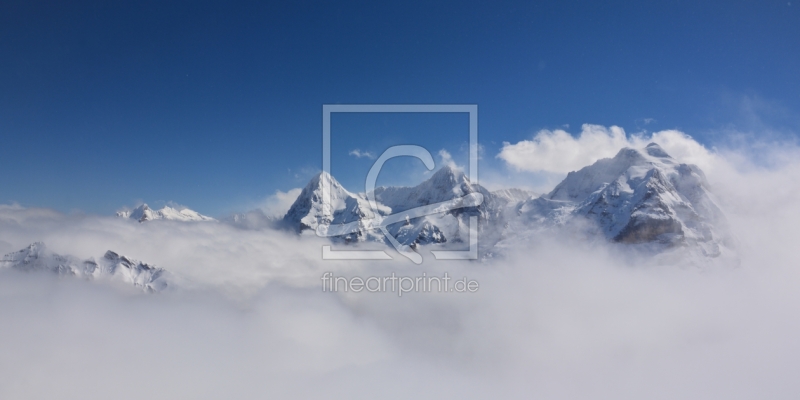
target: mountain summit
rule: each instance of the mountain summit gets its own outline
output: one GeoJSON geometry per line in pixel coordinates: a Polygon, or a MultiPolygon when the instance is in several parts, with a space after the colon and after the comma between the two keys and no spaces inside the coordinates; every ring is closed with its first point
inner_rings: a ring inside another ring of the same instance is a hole
{"type": "Polygon", "coordinates": [[[36,242],[23,249],[6,255],[0,261],[0,268],[11,268],[23,271],[52,273],[61,276],[73,276],[91,280],[115,281],[127,283],[149,293],[162,291],[172,284],[172,278],[164,269],[122,256],[112,251],[107,251],[104,256],[96,260],[92,258],[81,260],[75,257],[60,255],[52,252],[41,242],[36,242]]]}
{"type": "Polygon", "coordinates": [[[215,219],[201,214],[188,208],[183,208],[179,209],[168,206],[163,207],[162,209],[156,210],[151,209],[147,204],[143,204],[138,207],[130,211],[121,211],[116,213],[118,217],[133,219],[139,222],[143,222],[155,220],[197,221],[215,221],[215,219]]]}
{"type": "Polygon", "coordinates": [[[377,187],[374,192],[377,208],[377,213],[371,209],[366,194],[349,192],[327,173],[319,173],[309,182],[284,218],[284,223],[300,232],[312,230],[330,232],[339,226],[359,222],[356,230],[338,237],[346,242],[375,241],[385,242],[385,237],[373,227],[386,222],[389,233],[404,245],[415,247],[420,244],[459,245],[468,244],[469,232],[469,216],[477,216],[486,223],[482,227],[494,227],[504,225],[499,221],[502,214],[501,210],[508,204],[509,198],[495,195],[479,185],[471,183],[462,170],[448,166],[444,166],[431,175],[429,179],[414,187],[377,187]],[[412,213],[403,220],[402,213],[413,209],[459,199],[472,194],[481,194],[484,200],[480,205],[458,208],[432,215],[416,216],[412,213]],[[325,178],[331,182],[331,218],[324,217],[322,198],[322,182],[325,178]],[[400,222],[388,222],[389,215],[400,222]]]}
{"type": "MultiPolygon", "coordinates": [[[[333,225],[338,225],[375,218],[369,203],[363,195],[349,192],[335,179],[329,173],[321,172],[312,178],[292,205],[283,219],[284,223],[299,232],[307,230],[316,230],[320,227],[324,228],[333,225]],[[325,181],[329,184],[330,192],[330,209],[326,209],[323,203],[323,185],[325,181]]],[[[367,231],[360,230],[342,237],[347,241],[363,241],[367,239],[367,231]]]]}
{"type": "Polygon", "coordinates": [[[565,179],[548,194],[522,203],[518,210],[524,222],[547,226],[568,224],[576,220],[587,220],[591,222],[589,230],[596,229],[612,241],[624,243],[655,243],[667,246],[699,246],[707,256],[716,256],[720,254],[722,245],[728,244],[725,218],[708,190],[708,184],[702,171],[695,165],[679,163],[665,152],[658,144],[651,143],[642,149],[622,148],[615,157],[601,160],[576,172],[570,172],[565,179]]]}
{"type": "Polygon", "coordinates": [[[639,245],[643,244],[656,249],[687,247],[699,248],[705,256],[718,256],[727,248],[732,248],[726,220],[710,193],[705,176],[697,166],[678,162],[655,142],[641,149],[623,148],[612,158],[602,159],[578,171],[571,172],[551,192],[539,197],[516,188],[491,192],[469,180],[462,170],[448,166],[442,167],[423,182],[413,187],[380,187],[375,189],[374,196],[378,205],[377,214],[370,207],[366,195],[351,193],[328,174],[320,173],[309,182],[282,221],[297,231],[345,232],[340,238],[347,242],[372,240],[385,241],[373,226],[385,223],[392,236],[406,246],[464,244],[468,237],[470,216],[479,217],[479,247],[484,254],[492,253],[497,242],[526,240],[527,233],[563,226],[578,228],[589,234],[599,234],[614,242],[639,245]],[[481,204],[423,216],[410,213],[403,221],[402,216],[406,211],[463,197],[478,193],[484,198],[481,204]],[[331,211],[323,214],[322,184],[327,179],[331,184],[331,211]],[[346,232],[339,227],[352,227],[357,223],[357,228],[346,232]]]}

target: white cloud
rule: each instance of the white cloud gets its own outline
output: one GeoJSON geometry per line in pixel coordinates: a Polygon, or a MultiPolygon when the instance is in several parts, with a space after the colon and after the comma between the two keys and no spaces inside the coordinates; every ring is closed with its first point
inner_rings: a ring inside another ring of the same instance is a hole
{"type": "Polygon", "coordinates": [[[55,252],[87,257],[111,250],[162,266],[195,282],[189,290],[157,295],[130,295],[98,284],[0,270],[0,398],[357,398],[385,392],[387,398],[742,398],[794,398],[800,387],[794,376],[800,367],[799,335],[800,273],[796,265],[795,242],[800,235],[800,185],[800,151],[797,147],[761,145],[759,157],[779,160],[768,167],[753,161],[751,150],[710,152],[687,141],[680,132],[666,131],[656,135],[677,154],[707,162],[710,181],[740,242],[741,262],[737,268],[715,269],[699,260],[643,258],[615,246],[555,236],[531,237],[523,248],[511,248],[508,255],[478,263],[427,259],[421,267],[405,261],[321,261],[320,248],[325,241],[312,235],[301,238],[276,230],[241,230],[222,223],[199,224],[170,222],[142,224],[117,218],[69,214],[17,206],[0,206],[0,251],[11,252],[39,239],[55,252]],[[344,275],[385,276],[394,273],[463,276],[480,281],[480,290],[473,294],[414,294],[402,297],[365,293],[322,293],[319,277],[328,270],[344,275]],[[120,372],[143,384],[120,386],[120,372]]]}
{"type": "Polygon", "coordinates": [[[455,168],[457,168],[452,156],[447,150],[443,149],[441,149],[438,153],[440,159],[440,163],[443,165],[449,166],[455,168]]]}
{"type": "Polygon", "coordinates": [[[359,149],[354,149],[349,152],[349,155],[354,156],[357,158],[362,158],[375,159],[376,157],[374,153],[367,151],[362,151],[359,149]]]}
{"type": "Polygon", "coordinates": [[[583,124],[581,133],[576,137],[563,130],[541,130],[530,140],[524,140],[514,144],[505,141],[497,157],[505,161],[507,165],[519,171],[561,173],[574,171],[591,164],[600,159],[612,157],[623,147],[644,147],[650,142],[655,142],[662,146],[670,155],[683,162],[696,163],[702,167],[711,155],[707,149],[686,134],[675,130],[662,131],[651,134],[639,134],[628,136],[623,129],[617,126],[605,127],[597,125],[583,124]]]}
{"type": "Polygon", "coordinates": [[[291,206],[300,194],[302,192],[302,188],[295,188],[285,192],[278,190],[272,195],[266,198],[260,206],[259,208],[268,216],[277,217],[281,217],[286,214],[291,206]]]}
{"type": "Polygon", "coordinates": [[[575,138],[565,131],[558,129],[553,131],[547,130],[539,131],[532,140],[526,140],[513,144],[505,142],[498,156],[511,166],[519,170],[536,172],[540,171],[559,172],[569,172],[587,165],[601,158],[612,156],[621,148],[628,144],[627,138],[623,129],[615,126],[608,128],[596,125],[584,124],[579,137],[575,138]]]}
{"type": "MultiPolygon", "coordinates": [[[[470,151],[472,148],[468,142],[463,142],[458,150],[468,159],[469,157],[470,151]]],[[[478,158],[478,160],[483,160],[486,150],[484,145],[477,143],[475,147],[478,158]]]]}

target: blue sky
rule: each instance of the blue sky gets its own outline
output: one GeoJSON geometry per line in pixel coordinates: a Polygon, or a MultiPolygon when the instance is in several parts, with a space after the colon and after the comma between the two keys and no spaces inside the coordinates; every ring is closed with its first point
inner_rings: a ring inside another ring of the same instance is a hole
{"type": "MultiPolygon", "coordinates": [[[[577,134],[582,123],[623,126],[628,132],[679,128],[707,145],[724,139],[713,133],[732,126],[756,131],[765,125],[788,134],[798,131],[800,103],[800,4],[764,0],[728,2],[681,1],[632,3],[563,1],[506,3],[480,2],[374,2],[269,4],[184,1],[158,2],[2,2],[0,15],[0,202],[104,214],[143,199],[151,204],[172,200],[212,216],[229,212],[279,191],[301,186],[321,167],[322,103],[478,103],[480,141],[485,150],[481,168],[505,168],[495,156],[503,143],[529,139],[538,129],[568,126],[577,134]]],[[[378,153],[397,141],[423,144],[433,152],[445,148],[457,158],[466,138],[466,117],[440,115],[436,118],[377,115],[333,118],[335,176],[351,188],[370,165],[368,157],[347,156],[352,149],[378,153]]],[[[403,182],[402,167],[386,183],[403,182]]]]}

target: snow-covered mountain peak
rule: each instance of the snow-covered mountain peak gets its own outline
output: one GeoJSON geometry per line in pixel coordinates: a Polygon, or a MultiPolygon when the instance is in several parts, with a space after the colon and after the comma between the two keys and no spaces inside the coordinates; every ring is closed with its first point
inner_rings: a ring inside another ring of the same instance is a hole
{"type": "Polygon", "coordinates": [[[118,217],[133,219],[139,222],[143,222],[155,220],[197,221],[215,221],[215,219],[201,214],[193,210],[186,208],[177,208],[166,206],[158,210],[153,210],[145,203],[129,211],[121,211],[116,214],[118,217]]]}
{"type": "Polygon", "coordinates": [[[349,192],[334,178],[329,174],[323,171],[314,176],[301,192],[283,219],[284,223],[299,231],[308,229],[316,230],[319,225],[327,226],[333,224],[344,224],[365,219],[372,219],[374,215],[368,202],[363,196],[349,192]],[[323,200],[323,184],[326,180],[330,183],[330,203],[326,204],[323,200]]]}
{"type": "Polygon", "coordinates": [[[164,269],[121,255],[109,250],[104,255],[100,263],[105,273],[144,289],[147,291],[160,291],[164,289],[168,286],[167,280],[162,278],[166,271],[164,269]]]}
{"type": "Polygon", "coordinates": [[[669,175],[679,164],[658,145],[652,142],[644,149],[622,148],[613,158],[602,159],[589,166],[585,167],[578,171],[570,172],[565,179],[545,196],[550,200],[563,201],[574,201],[584,198],[592,193],[613,182],[618,182],[625,190],[625,182],[643,179],[655,169],[661,175],[669,175]]]}
{"type": "Polygon", "coordinates": [[[331,186],[338,188],[343,188],[341,184],[331,175],[325,171],[321,171],[312,177],[309,182],[307,186],[321,186],[325,181],[330,182],[331,186]]]}
{"type": "Polygon", "coordinates": [[[38,254],[46,252],[47,248],[44,242],[38,241],[29,245],[23,249],[18,251],[17,253],[11,253],[16,254],[24,255],[24,258],[35,258],[38,254]]]}
{"type": "Polygon", "coordinates": [[[26,266],[26,268],[35,269],[46,269],[51,266],[56,266],[61,262],[67,261],[52,257],[46,246],[43,242],[35,242],[16,252],[6,254],[0,263],[0,267],[26,266]]]}
{"type": "Polygon", "coordinates": [[[119,217],[134,219],[141,222],[143,218],[147,215],[152,215],[153,212],[146,203],[131,210],[120,211],[115,214],[119,217]]]}
{"type": "Polygon", "coordinates": [[[486,192],[483,188],[471,183],[465,173],[460,169],[446,165],[438,170],[426,180],[413,187],[380,187],[375,189],[375,195],[378,202],[390,208],[392,212],[398,212],[421,206],[442,202],[467,195],[476,192],[486,192]]]}
{"type": "Polygon", "coordinates": [[[320,185],[320,175],[314,177],[302,192],[284,219],[287,225],[299,231],[314,230],[332,233],[331,228],[338,229],[337,225],[345,226],[352,222],[359,222],[356,231],[343,237],[345,241],[386,240],[381,232],[372,228],[391,215],[396,219],[407,210],[455,201],[471,194],[479,194],[483,201],[479,206],[460,207],[454,210],[445,209],[434,214],[419,217],[407,216],[404,222],[390,223],[389,233],[403,244],[411,246],[436,243],[464,243],[468,235],[468,224],[470,216],[477,216],[485,220],[492,219],[492,225],[503,226],[500,222],[496,223],[501,217],[501,210],[510,200],[492,194],[481,186],[471,183],[462,170],[449,166],[444,166],[436,171],[424,181],[414,187],[379,187],[374,190],[378,216],[373,212],[364,194],[353,194],[332,183],[332,218],[324,216],[320,185]]]}
{"type": "Polygon", "coordinates": [[[644,151],[649,155],[653,157],[664,158],[668,158],[673,159],[670,155],[666,153],[666,151],[657,144],[652,142],[645,147],[644,151]]]}
{"type": "Polygon", "coordinates": [[[672,157],[657,143],[652,142],[640,149],[634,148],[624,148],[620,150],[616,156],[612,159],[616,165],[629,167],[636,166],[665,166],[678,164],[678,162],[672,157]]]}
{"type": "Polygon", "coordinates": [[[669,246],[682,245],[698,245],[706,255],[718,255],[728,240],[725,218],[710,195],[704,174],[694,165],[680,163],[671,157],[658,144],[652,143],[641,149],[623,148],[615,157],[601,160],[568,175],[553,191],[537,199],[528,200],[520,206],[520,214],[525,215],[543,225],[562,224],[570,222],[576,215],[595,222],[595,226],[608,238],[618,242],[631,243],[661,243],[669,246]]]}
{"type": "Polygon", "coordinates": [[[313,196],[315,195],[322,196],[323,185],[327,182],[331,191],[331,199],[344,199],[350,197],[354,197],[355,195],[344,188],[333,176],[326,172],[322,171],[312,177],[302,192],[313,196]]]}
{"type": "Polygon", "coordinates": [[[469,184],[469,179],[464,172],[464,171],[459,168],[449,165],[444,165],[429,178],[428,182],[430,182],[432,186],[450,186],[454,187],[461,184],[469,184]]]}
{"type": "Polygon", "coordinates": [[[112,251],[107,251],[103,257],[98,260],[91,258],[82,261],[76,257],[60,255],[52,252],[41,242],[35,242],[19,251],[7,254],[0,261],[0,268],[12,268],[23,271],[33,271],[53,273],[62,276],[74,276],[92,280],[104,280],[119,281],[134,285],[147,292],[157,292],[166,289],[169,285],[170,278],[163,269],[122,256],[112,251]]]}
{"type": "Polygon", "coordinates": [[[658,248],[685,246],[699,247],[705,255],[718,256],[730,243],[724,216],[713,200],[704,175],[698,167],[677,161],[655,142],[641,148],[623,148],[614,157],[599,160],[593,164],[571,173],[549,193],[539,197],[530,192],[517,189],[508,189],[492,192],[469,180],[463,171],[451,166],[443,166],[418,185],[410,187],[378,187],[373,193],[379,209],[375,216],[364,194],[354,194],[346,190],[330,175],[321,173],[312,178],[282,221],[300,232],[311,230],[339,235],[347,241],[383,240],[383,236],[373,234],[382,221],[397,221],[404,213],[409,214],[403,222],[392,222],[387,225],[389,233],[401,243],[413,247],[420,244],[439,245],[464,243],[470,217],[479,217],[480,248],[491,252],[497,242],[529,235],[520,233],[567,225],[593,233],[599,233],[612,241],[624,243],[643,243],[658,248]],[[480,194],[483,200],[481,204],[414,217],[406,211],[455,200],[472,194],[480,194]],[[331,183],[331,210],[325,210],[322,198],[322,184],[326,179],[331,183]]]}
{"type": "Polygon", "coordinates": [[[533,197],[537,197],[539,195],[537,193],[527,190],[515,188],[509,188],[507,189],[500,189],[492,191],[491,194],[501,199],[505,199],[509,204],[516,204],[527,200],[533,197]]]}

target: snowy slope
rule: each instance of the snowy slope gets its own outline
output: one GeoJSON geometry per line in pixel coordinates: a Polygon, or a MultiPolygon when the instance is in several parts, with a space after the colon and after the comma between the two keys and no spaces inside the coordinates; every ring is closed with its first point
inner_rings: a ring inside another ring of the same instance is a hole
{"type": "Polygon", "coordinates": [[[501,189],[492,191],[491,194],[496,197],[504,199],[510,204],[515,204],[523,202],[534,197],[538,197],[540,195],[536,193],[528,190],[514,188],[510,188],[508,189],[501,189]]]}
{"type": "Polygon", "coordinates": [[[177,209],[172,207],[166,206],[158,210],[152,210],[147,204],[143,204],[133,210],[129,211],[123,211],[117,212],[117,216],[124,218],[130,218],[142,222],[156,220],[195,221],[215,221],[215,219],[201,214],[188,208],[177,209]]]}
{"type": "Polygon", "coordinates": [[[390,208],[394,212],[404,211],[411,208],[441,202],[475,192],[486,191],[482,187],[470,184],[468,177],[462,171],[449,166],[444,166],[433,174],[429,179],[413,187],[379,187],[375,189],[375,196],[377,201],[390,208]]]}
{"type": "Polygon", "coordinates": [[[0,264],[0,268],[12,268],[25,271],[35,271],[52,273],[63,276],[74,276],[91,280],[124,282],[139,288],[146,292],[157,292],[165,290],[171,283],[170,275],[163,269],[122,256],[112,251],[106,252],[104,256],[96,260],[91,258],[84,261],[72,256],[64,256],[50,252],[42,242],[36,242],[19,251],[5,255],[0,264]]]}
{"type": "Polygon", "coordinates": [[[404,224],[391,227],[390,231],[396,236],[401,243],[411,245],[452,242],[467,244],[469,236],[469,216],[478,216],[478,230],[483,239],[481,244],[485,246],[493,244],[500,232],[499,227],[504,226],[505,209],[512,202],[511,198],[496,194],[477,184],[471,183],[465,173],[459,169],[444,165],[427,180],[414,187],[383,187],[375,189],[376,199],[390,209],[392,213],[399,213],[412,208],[438,203],[473,194],[480,194],[483,200],[479,206],[461,208],[446,212],[410,220],[404,224]]]}
{"type": "MultiPolygon", "coordinates": [[[[391,214],[398,222],[388,224],[388,231],[402,244],[413,247],[422,244],[468,244],[469,216],[477,216],[481,222],[478,230],[500,226],[505,207],[511,202],[508,198],[495,195],[479,185],[470,183],[464,172],[446,165],[437,171],[427,180],[414,187],[378,187],[374,193],[378,206],[377,213],[373,212],[364,194],[355,194],[346,190],[330,175],[322,173],[314,177],[302,192],[284,218],[284,223],[298,231],[312,231],[321,226],[324,232],[335,232],[337,227],[360,220],[357,231],[340,237],[347,241],[386,241],[381,232],[369,227],[384,223],[391,214]],[[408,217],[402,214],[417,207],[430,206],[478,193],[483,199],[482,204],[418,217],[410,213],[408,217]],[[323,218],[321,179],[329,179],[331,183],[333,219],[323,218]]],[[[487,239],[494,236],[486,232],[487,239]]]]}
{"type": "MultiPolygon", "coordinates": [[[[365,197],[362,195],[349,192],[329,174],[322,172],[311,179],[290,208],[282,220],[286,225],[299,232],[306,231],[314,231],[320,228],[324,230],[333,225],[340,225],[358,221],[374,219],[376,216],[365,197]],[[331,196],[330,210],[323,210],[323,184],[326,180],[330,184],[331,196]]],[[[367,240],[380,240],[380,236],[376,236],[372,230],[361,229],[341,237],[348,242],[359,242],[367,240]]],[[[384,207],[379,207],[379,214],[389,211],[384,207]]]]}
{"type": "Polygon", "coordinates": [[[438,170],[427,180],[414,187],[376,187],[374,194],[379,205],[377,213],[372,213],[365,195],[348,192],[330,175],[322,173],[310,181],[282,221],[300,233],[319,229],[330,234],[348,232],[344,227],[358,226],[357,230],[340,236],[347,242],[371,240],[385,241],[375,226],[386,223],[391,235],[406,246],[463,244],[467,242],[469,217],[478,216],[479,248],[485,254],[493,253],[497,242],[526,240],[527,234],[561,226],[577,228],[590,235],[597,235],[619,243],[656,245],[651,247],[658,249],[686,246],[698,247],[706,256],[717,256],[731,245],[725,218],[710,194],[705,177],[698,167],[676,161],[656,144],[652,143],[642,149],[623,148],[615,157],[601,160],[576,172],[572,172],[548,194],[536,198],[533,193],[518,189],[508,189],[491,192],[479,185],[471,183],[463,171],[446,166],[438,170]],[[424,216],[413,215],[413,209],[476,194],[483,197],[481,204],[424,216]],[[329,180],[332,188],[332,218],[324,218],[322,211],[321,183],[323,179],[329,180]]]}
{"type": "Polygon", "coordinates": [[[680,246],[699,246],[707,256],[717,256],[728,242],[725,217],[715,203],[709,191],[705,176],[697,166],[677,162],[654,142],[643,149],[623,148],[615,157],[601,160],[576,172],[572,172],[551,192],[538,198],[528,200],[517,207],[520,218],[515,229],[534,226],[539,228],[588,221],[588,231],[596,231],[613,241],[624,243],[658,243],[667,247],[680,246]]]}

